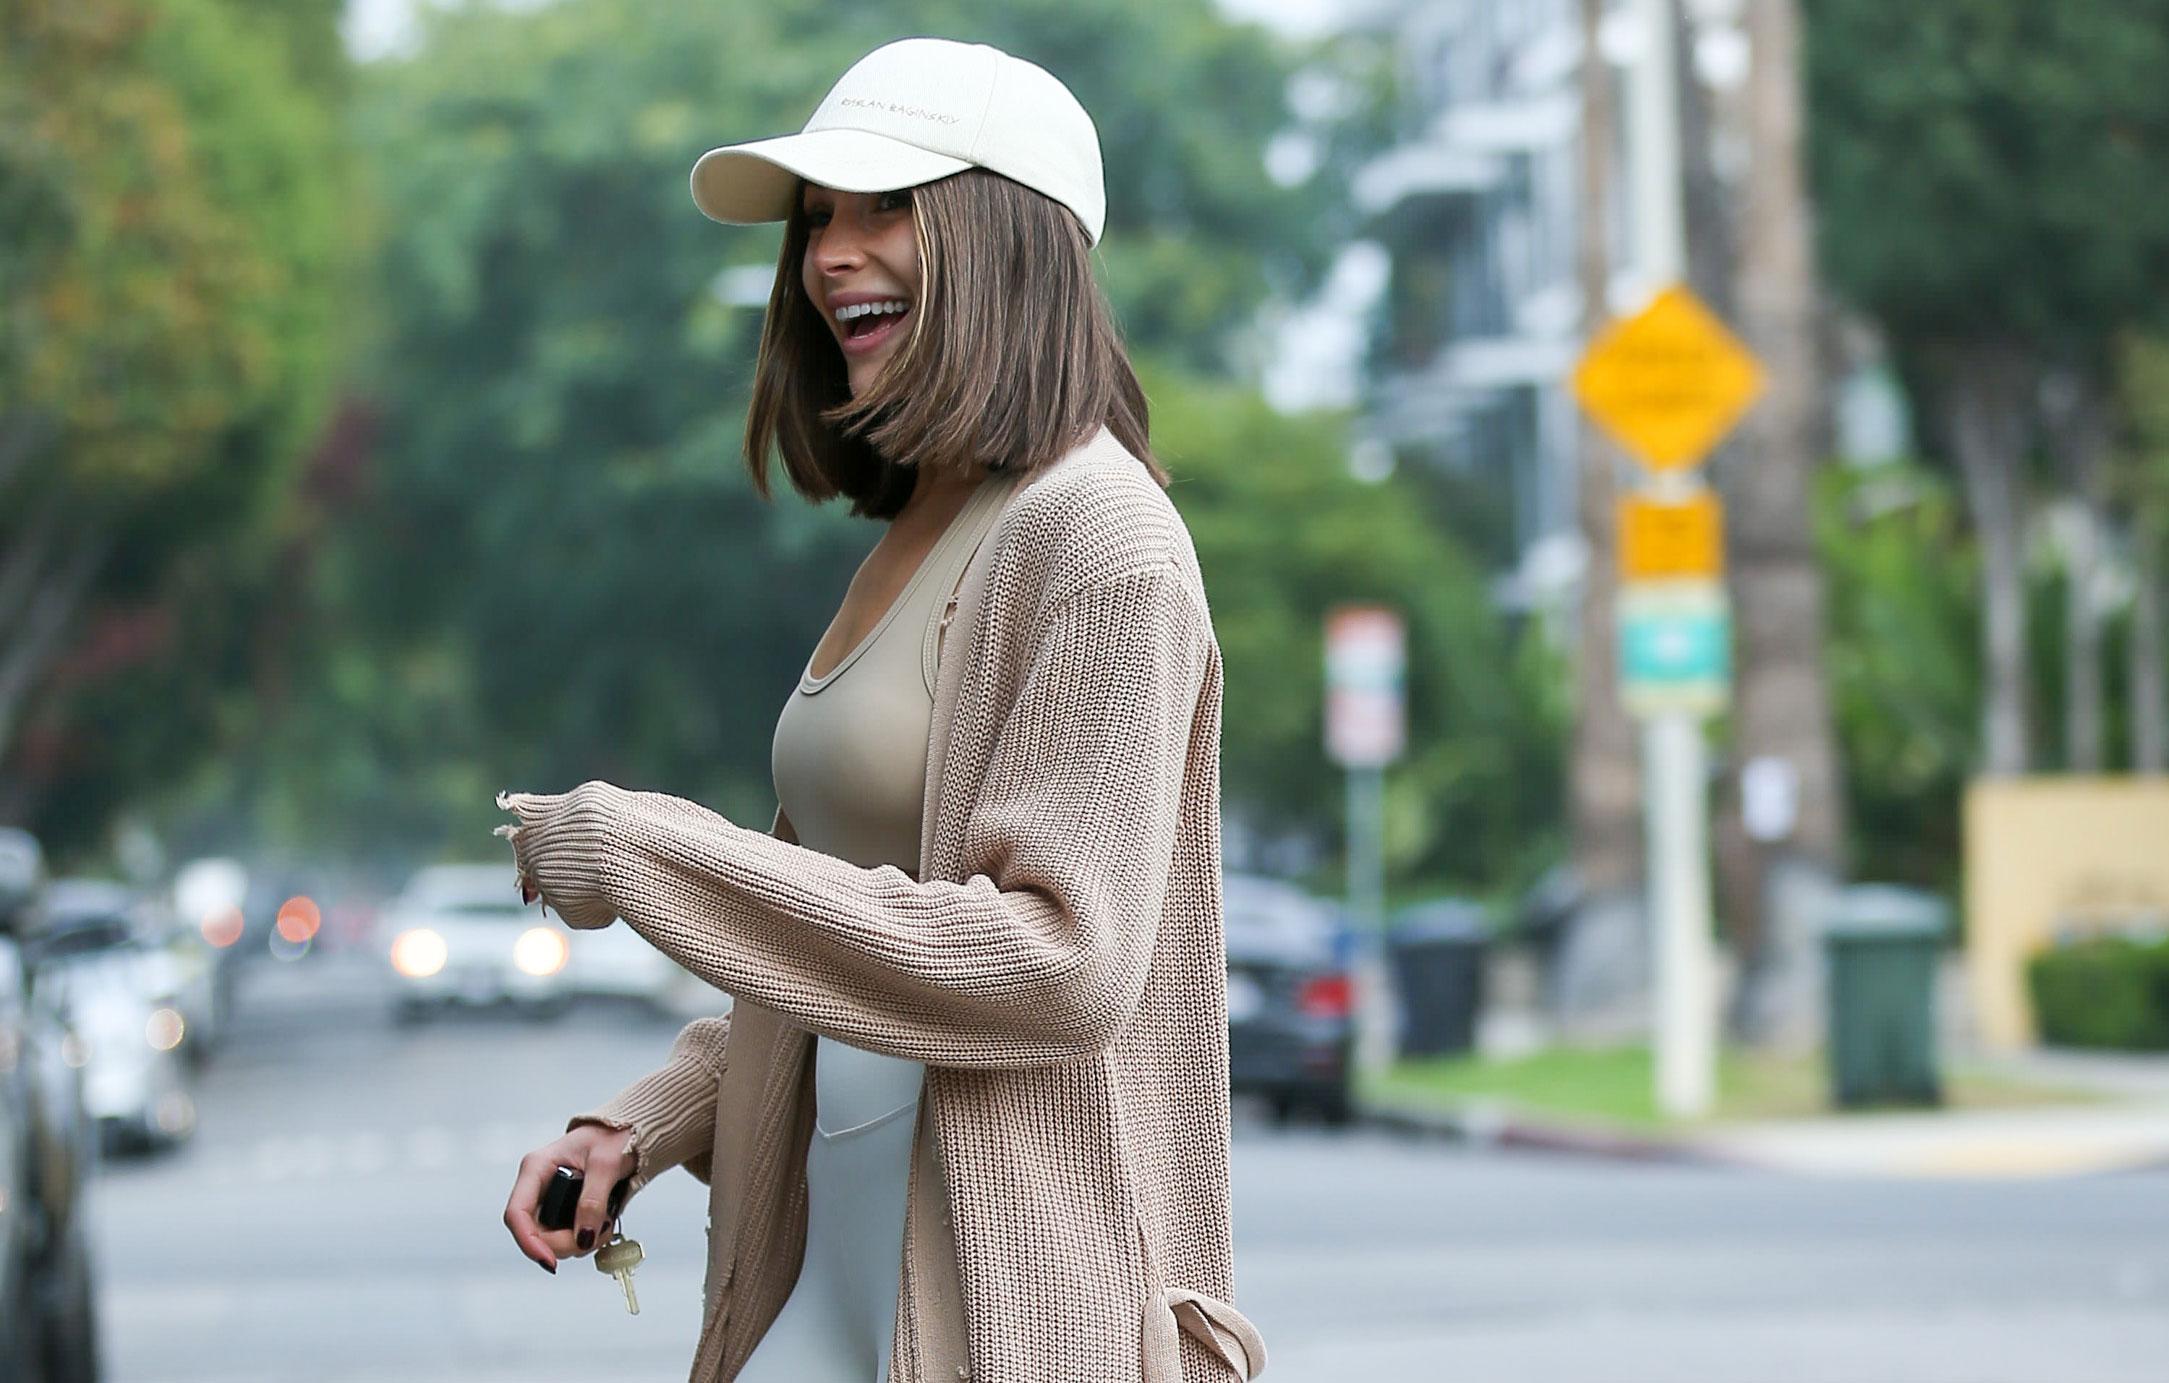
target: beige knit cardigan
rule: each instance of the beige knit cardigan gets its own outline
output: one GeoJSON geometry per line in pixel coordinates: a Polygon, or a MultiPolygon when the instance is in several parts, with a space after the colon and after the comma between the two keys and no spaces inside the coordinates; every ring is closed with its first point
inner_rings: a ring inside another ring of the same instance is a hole
{"type": "Polygon", "coordinates": [[[601,927],[617,918],[734,1000],[731,1014],[689,1024],[662,1067],[571,1124],[590,1120],[632,1130],[638,1185],[679,1164],[710,1186],[710,1262],[692,1383],[732,1379],[786,1302],[804,1253],[813,1033],[927,1064],[907,1202],[891,1375],[896,1383],[1213,1383],[1257,1377],[1266,1363],[1260,1334],[1233,1306],[1226,1000],[1220,888],[1219,751],[1223,669],[1193,545],[1175,507],[1141,464],[1104,431],[1014,490],[959,583],[936,674],[919,874],[858,866],[671,796],[592,782],[564,795],[505,794],[516,862],[570,926],[601,927]],[[953,1222],[939,1224],[927,1179],[938,1137],[953,1222]]]}

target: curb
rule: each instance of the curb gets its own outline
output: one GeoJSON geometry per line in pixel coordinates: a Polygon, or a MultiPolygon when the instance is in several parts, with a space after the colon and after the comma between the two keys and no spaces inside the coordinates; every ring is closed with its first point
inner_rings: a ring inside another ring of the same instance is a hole
{"type": "Polygon", "coordinates": [[[1476,1104],[1453,1110],[1418,1109],[1368,1103],[1359,1107],[1358,1118],[1363,1125],[1406,1137],[1449,1141],[1473,1148],[1544,1152],[1601,1160],[1743,1169],[1751,1163],[1688,1142],[1604,1128],[1541,1121],[1502,1107],[1476,1104]]]}
{"type": "Polygon", "coordinates": [[[1724,1146],[1687,1137],[1665,1137],[1610,1128],[1535,1119],[1508,1107],[1472,1104],[1451,1110],[1370,1104],[1358,1108],[1362,1125],[1408,1138],[1447,1141],[1472,1149],[1550,1153],[1591,1160],[1691,1167],[1795,1176],[1957,1179],[1996,1178],[2032,1179],[2157,1173],[2169,1169],[2169,1147],[2118,1157],[2087,1157],[1997,1166],[1977,1150],[1923,1161],[1924,1154],[1837,1163],[1774,1150],[1724,1146]]]}

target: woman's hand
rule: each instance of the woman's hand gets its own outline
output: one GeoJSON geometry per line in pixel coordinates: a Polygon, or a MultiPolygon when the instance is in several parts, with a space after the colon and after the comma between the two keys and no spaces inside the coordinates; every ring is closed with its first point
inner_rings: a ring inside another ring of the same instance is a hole
{"type": "Polygon", "coordinates": [[[554,1274],[559,1258],[585,1256],[608,1239],[607,1195],[617,1182],[637,1168],[637,1159],[626,1154],[633,1132],[585,1123],[522,1158],[503,1220],[522,1253],[554,1274]],[[578,1169],[585,1178],[571,1229],[543,1230],[534,1217],[542,1196],[559,1165],[578,1169]]]}
{"type": "Polygon", "coordinates": [[[574,930],[607,928],[616,918],[615,909],[604,895],[603,872],[609,847],[606,828],[625,792],[608,783],[592,780],[562,795],[499,792],[496,805],[519,816],[521,824],[500,826],[493,832],[512,842],[523,900],[538,894],[546,909],[552,909],[574,930]]]}

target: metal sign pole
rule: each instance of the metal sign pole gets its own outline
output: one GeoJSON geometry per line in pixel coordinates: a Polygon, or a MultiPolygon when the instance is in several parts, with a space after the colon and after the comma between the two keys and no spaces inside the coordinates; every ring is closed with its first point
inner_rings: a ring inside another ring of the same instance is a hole
{"type": "Polygon", "coordinates": [[[1347,863],[1347,898],[1360,937],[1356,950],[1357,982],[1363,993],[1357,1036],[1357,1061],[1364,1069],[1379,1070],[1392,1061],[1394,1017],[1386,954],[1383,909],[1383,774],[1380,766],[1352,766],[1346,773],[1349,844],[1347,863]]]}
{"type": "Polygon", "coordinates": [[[1362,1069],[1377,1070],[1391,1062],[1395,1013],[1388,977],[1383,898],[1383,767],[1401,754],[1405,735],[1402,685],[1405,661],[1403,618],[1389,607],[1349,604],[1329,612],[1326,629],[1326,750],[1345,771],[1347,832],[1346,873],[1347,912],[1356,934],[1352,967],[1357,994],[1356,1062],[1362,1069]]]}
{"type": "MultiPolygon", "coordinates": [[[[1654,948],[1656,1094],[1661,1111],[1676,1118],[1705,1114],[1714,1100],[1716,998],[1711,988],[1706,751],[1700,719],[1690,711],[1673,708],[1647,718],[1643,732],[1647,808],[1646,837],[1651,942],[1654,948]]],[[[1684,279],[1685,247],[1678,108],[1670,0],[1638,0],[1643,48],[1629,84],[1637,252],[1652,292],[1684,279]]]]}
{"type": "Polygon", "coordinates": [[[1715,1096],[1716,1000],[1710,936],[1711,908],[1706,797],[1706,748],[1700,719],[1682,712],[1651,717],[1644,730],[1648,809],[1647,835],[1657,995],[1655,1030],[1656,1095],[1660,1109],[1671,1117],[1696,1117],[1709,1112],[1715,1096]]]}

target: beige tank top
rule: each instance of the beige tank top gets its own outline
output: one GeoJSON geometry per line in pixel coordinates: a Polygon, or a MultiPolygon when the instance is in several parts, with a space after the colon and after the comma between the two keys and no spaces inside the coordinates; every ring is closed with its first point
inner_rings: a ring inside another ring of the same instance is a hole
{"type": "MultiPolygon", "coordinates": [[[[779,800],[801,844],[866,867],[888,863],[918,878],[927,746],[939,639],[952,590],[1000,510],[1015,477],[1000,473],[981,480],[874,628],[823,677],[813,676],[811,655],[775,727],[771,769],[779,800]]],[[[807,1157],[808,1238],[800,1273],[785,1306],[746,1364],[742,1383],[886,1383],[915,1109],[923,1086],[924,1065],[818,1035],[814,1044],[816,1127],[807,1157]]]]}
{"type": "Polygon", "coordinates": [[[940,624],[952,588],[994,520],[1015,477],[998,473],[981,481],[873,629],[824,676],[814,677],[809,654],[797,689],[778,719],[772,746],[772,771],[776,793],[801,844],[867,867],[888,863],[917,878],[928,738],[940,624]]]}

